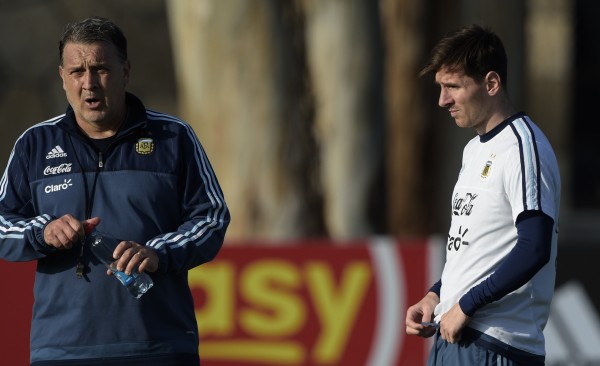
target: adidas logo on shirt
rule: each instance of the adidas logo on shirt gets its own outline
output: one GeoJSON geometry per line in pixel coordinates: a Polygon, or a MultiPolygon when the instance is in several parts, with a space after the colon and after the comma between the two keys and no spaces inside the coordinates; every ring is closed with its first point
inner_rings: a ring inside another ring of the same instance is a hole
{"type": "Polygon", "coordinates": [[[65,153],[63,149],[58,145],[57,145],[46,155],[46,159],[51,159],[61,157],[67,157],[67,153],[65,153]]]}

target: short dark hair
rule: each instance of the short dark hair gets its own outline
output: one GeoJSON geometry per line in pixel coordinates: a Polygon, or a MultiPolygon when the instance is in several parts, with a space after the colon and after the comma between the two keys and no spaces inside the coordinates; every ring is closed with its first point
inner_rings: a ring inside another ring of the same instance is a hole
{"type": "Polygon", "coordinates": [[[488,72],[493,71],[498,73],[505,87],[507,83],[507,58],[504,46],[500,38],[489,28],[474,24],[461,28],[449,33],[438,42],[432,51],[429,63],[420,71],[420,76],[438,72],[442,69],[446,69],[451,72],[463,72],[468,76],[480,82],[488,72]]]}
{"type": "Polygon", "coordinates": [[[113,44],[117,51],[119,57],[122,62],[127,61],[127,41],[121,29],[114,23],[106,18],[98,17],[90,17],[79,22],[68,24],[59,42],[59,56],[60,64],[63,65],[63,53],[65,45],[70,42],[75,43],[91,44],[97,42],[105,42],[113,44]]]}

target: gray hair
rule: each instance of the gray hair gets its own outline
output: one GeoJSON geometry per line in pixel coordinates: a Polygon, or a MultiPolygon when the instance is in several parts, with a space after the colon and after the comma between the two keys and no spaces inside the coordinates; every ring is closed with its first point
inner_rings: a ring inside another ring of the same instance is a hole
{"type": "Polygon", "coordinates": [[[121,29],[114,23],[106,18],[98,17],[88,18],[76,23],[72,23],[67,26],[59,42],[59,55],[60,65],[63,65],[63,54],[64,48],[67,43],[78,43],[89,44],[97,42],[106,42],[114,45],[117,51],[119,57],[122,62],[127,61],[127,41],[121,29]]]}

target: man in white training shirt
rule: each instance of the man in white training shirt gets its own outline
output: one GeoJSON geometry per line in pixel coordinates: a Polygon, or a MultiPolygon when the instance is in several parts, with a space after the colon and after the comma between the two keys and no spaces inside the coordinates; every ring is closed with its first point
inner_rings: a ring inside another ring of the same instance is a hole
{"type": "Polygon", "coordinates": [[[422,300],[406,311],[406,334],[428,337],[437,335],[427,365],[543,365],[545,358],[543,330],[546,324],[554,290],[560,197],[560,178],[556,157],[546,137],[528,116],[515,110],[507,94],[507,58],[501,39],[489,29],[471,24],[449,34],[434,47],[429,64],[422,70],[421,75],[435,74],[435,83],[440,86],[439,106],[447,109],[458,126],[474,128],[477,134],[464,148],[462,164],[451,200],[451,225],[446,246],[446,260],[441,279],[432,287],[422,300]]]}

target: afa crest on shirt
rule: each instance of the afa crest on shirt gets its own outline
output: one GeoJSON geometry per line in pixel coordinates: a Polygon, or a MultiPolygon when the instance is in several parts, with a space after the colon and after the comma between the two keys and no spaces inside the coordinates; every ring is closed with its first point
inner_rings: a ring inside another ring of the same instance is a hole
{"type": "Polygon", "coordinates": [[[491,154],[485,165],[482,170],[481,175],[481,179],[485,180],[486,179],[490,176],[492,172],[492,168],[493,162],[496,156],[495,154],[491,154]]]}
{"type": "Polygon", "coordinates": [[[150,154],[154,151],[155,145],[154,140],[151,138],[145,137],[147,138],[139,138],[135,146],[137,154],[146,155],[150,154]]]}

